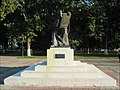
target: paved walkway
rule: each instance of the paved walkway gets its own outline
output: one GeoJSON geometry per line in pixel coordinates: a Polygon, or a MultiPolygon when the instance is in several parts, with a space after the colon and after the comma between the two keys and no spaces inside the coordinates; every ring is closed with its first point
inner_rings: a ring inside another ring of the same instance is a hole
{"type": "Polygon", "coordinates": [[[4,79],[5,78],[11,75],[16,73],[17,72],[22,70],[31,65],[40,61],[44,61],[41,59],[33,59],[29,58],[25,59],[17,58],[14,56],[0,56],[0,90],[120,90],[120,78],[119,74],[120,68],[120,63],[118,63],[117,59],[104,59],[106,60],[100,59],[87,59],[81,60],[82,62],[86,62],[92,64],[93,64],[107,74],[117,80],[117,87],[72,87],[74,88],[66,87],[27,87],[13,86],[15,87],[11,86],[8,86],[4,85],[3,81],[4,79]]]}

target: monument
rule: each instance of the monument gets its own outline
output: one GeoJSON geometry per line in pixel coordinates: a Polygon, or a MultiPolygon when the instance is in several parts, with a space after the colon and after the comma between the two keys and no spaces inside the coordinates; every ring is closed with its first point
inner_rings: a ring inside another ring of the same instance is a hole
{"type": "Polygon", "coordinates": [[[57,19],[58,22],[56,24],[56,28],[53,33],[52,35],[52,39],[53,45],[51,46],[55,47],[64,46],[69,46],[68,33],[68,27],[70,23],[71,13],[70,12],[62,13],[61,9],[60,12],[60,16],[58,17],[61,17],[57,19]]]}
{"type": "Polygon", "coordinates": [[[111,77],[107,75],[103,72],[97,68],[93,65],[92,64],[82,63],[79,61],[74,61],[74,50],[70,48],[69,44],[68,33],[68,27],[70,23],[71,13],[69,12],[65,12],[67,13],[60,13],[61,15],[62,16],[58,26],[55,30],[52,35],[53,44],[50,49],[47,50],[47,64],[44,60],[44,62],[40,62],[29,67],[24,70],[13,75],[9,77],[4,80],[4,84],[6,85],[15,86],[13,85],[24,86],[37,86],[41,87],[52,86],[70,87],[87,86],[116,86],[116,80],[115,80],[111,77]]]}
{"type": "Polygon", "coordinates": [[[56,23],[56,27],[53,33],[52,34],[52,39],[53,45],[51,45],[51,48],[47,50],[47,65],[49,66],[53,65],[62,66],[73,65],[74,55],[74,50],[70,48],[69,44],[68,33],[70,21],[71,15],[71,13],[69,12],[63,13],[60,9],[60,15],[57,21],[59,22],[56,23]]]}

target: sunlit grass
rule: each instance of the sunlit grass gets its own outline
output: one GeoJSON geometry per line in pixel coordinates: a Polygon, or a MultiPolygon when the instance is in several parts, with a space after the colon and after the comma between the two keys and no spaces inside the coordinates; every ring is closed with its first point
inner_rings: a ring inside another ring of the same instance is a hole
{"type": "MultiPolygon", "coordinates": [[[[117,55],[91,55],[86,54],[82,55],[75,55],[74,58],[77,59],[114,59],[118,58],[117,55]]],[[[38,58],[43,59],[47,59],[47,56],[19,56],[16,58],[24,58],[22,59],[27,58],[32,58],[30,59],[34,58],[32,59],[38,58]]]]}
{"type": "Polygon", "coordinates": [[[34,58],[46,59],[48,57],[46,56],[19,56],[16,58],[24,58],[22,59],[27,58],[36,59],[34,58]]]}
{"type": "Polygon", "coordinates": [[[108,59],[112,58],[116,58],[118,57],[108,56],[75,56],[75,59],[108,59]]]}

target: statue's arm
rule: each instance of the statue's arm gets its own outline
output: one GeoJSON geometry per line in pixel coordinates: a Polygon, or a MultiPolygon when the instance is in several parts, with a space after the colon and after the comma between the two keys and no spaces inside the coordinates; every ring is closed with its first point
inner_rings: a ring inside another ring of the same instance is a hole
{"type": "Polygon", "coordinates": [[[64,16],[63,15],[62,10],[60,10],[60,17],[64,16]]]}

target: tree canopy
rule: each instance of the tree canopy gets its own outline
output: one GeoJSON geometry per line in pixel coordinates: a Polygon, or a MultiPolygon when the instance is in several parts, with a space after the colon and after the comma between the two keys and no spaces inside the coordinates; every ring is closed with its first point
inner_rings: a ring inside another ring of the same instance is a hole
{"type": "Polygon", "coordinates": [[[44,49],[44,50],[50,47],[51,41],[51,34],[55,28],[54,23],[57,18],[60,9],[61,10],[66,11],[66,10],[71,12],[72,14],[69,37],[71,46],[76,49],[87,48],[91,48],[92,50],[102,48],[112,49],[120,47],[120,1],[118,0],[2,0],[0,4],[0,44],[6,47],[11,43],[11,44],[15,42],[19,43],[23,43],[26,44],[27,42],[27,48],[28,46],[30,50],[30,46],[34,49],[44,49]]]}

